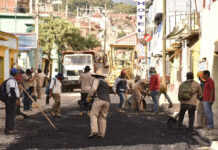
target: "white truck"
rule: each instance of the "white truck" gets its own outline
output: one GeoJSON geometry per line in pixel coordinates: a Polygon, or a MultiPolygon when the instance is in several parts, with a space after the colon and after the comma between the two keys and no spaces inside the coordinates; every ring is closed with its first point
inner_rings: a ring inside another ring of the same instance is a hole
{"type": "Polygon", "coordinates": [[[94,72],[95,68],[94,55],[95,54],[87,51],[81,51],[75,52],[75,51],[73,52],[64,52],[63,55],[63,74],[65,78],[64,79],[62,82],[62,91],[65,92],[72,92],[74,89],[79,88],[80,88],[80,84],[78,82],[80,75],[84,70],[85,66],[89,65],[92,70],[90,71],[94,72]]]}

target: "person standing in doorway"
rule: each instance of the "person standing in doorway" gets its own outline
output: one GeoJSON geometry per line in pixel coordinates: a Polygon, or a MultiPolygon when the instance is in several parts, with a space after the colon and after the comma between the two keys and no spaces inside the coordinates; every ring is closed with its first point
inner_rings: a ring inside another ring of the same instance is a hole
{"type": "Polygon", "coordinates": [[[6,82],[6,90],[8,94],[7,98],[5,102],[6,108],[6,112],[5,129],[5,134],[14,134],[16,131],[15,132],[14,128],[16,113],[16,106],[19,105],[19,90],[17,81],[15,79],[17,75],[17,70],[13,68],[10,71],[10,76],[8,80],[6,82]]]}
{"type": "Polygon", "coordinates": [[[208,70],[204,70],[206,71],[203,71],[203,76],[206,81],[205,86],[204,84],[203,96],[203,100],[204,108],[207,120],[207,128],[205,129],[209,130],[212,130],[214,128],[214,124],[213,115],[212,106],[215,100],[215,86],[214,82],[211,78],[210,76],[210,72],[208,70]]]}
{"type": "Polygon", "coordinates": [[[124,109],[123,111],[122,108],[124,101],[124,94],[126,91],[127,87],[127,83],[125,75],[126,75],[125,70],[122,70],[120,76],[118,76],[115,80],[113,87],[113,90],[114,94],[118,94],[118,95],[120,99],[120,103],[118,105],[118,112],[123,113],[125,113],[124,109]]]}
{"type": "Polygon", "coordinates": [[[84,115],[83,114],[83,111],[88,111],[87,115],[88,114],[89,116],[91,108],[89,106],[88,102],[86,100],[89,92],[92,86],[94,79],[91,75],[93,74],[89,71],[91,70],[90,66],[86,66],[84,70],[84,73],[81,73],[79,80],[79,82],[81,85],[81,94],[80,109],[80,116],[84,115]]]}
{"type": "Polygon", "coordinates": [[[58,73],[55,77],[56,78],[52,78],[51,81],[49,89],[49,97],[53,97],[53,98],[55,102],[52,107],[51,111],[49,112],[53,115],[51,116],[56,116],[60,117],[62,116],[60,112],[61,96],[61,82],[64,78],[62,73],[58,73]]]}
{"type": "Polygon", "coordinates": [[[160,88],[160,81],[159,76],[155,70],[151,70],[150,72],[151,76],[149,86],[150,94],[152,98],[154,105],[155,118],[156,117],[160,116],[159,115],[159,104],[160,88]]]}
{"type": "Polygon", "coordinates": [[[103,138],[105,137],[106,129],[106,120],[110,105],[110,89],[108,84],[105,80],[105,76],[103,75],[102,71],[98,70],[95,75],[92,76],[95,77],[95,78],[93,82],[93,85],[89,93],[88,99],[92,97],[95,93],[96,97],[93,103],[90,115],[90,120],[91,132],[88,137],[88,138],[92,138],[96,136],[103,138]]]}

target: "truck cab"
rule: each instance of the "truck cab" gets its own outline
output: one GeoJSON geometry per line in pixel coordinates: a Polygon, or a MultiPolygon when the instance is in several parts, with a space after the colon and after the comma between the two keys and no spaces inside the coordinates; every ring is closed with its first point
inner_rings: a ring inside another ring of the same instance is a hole
{"type": "Polygon", "coordinates": [[[94,59],[93,54],[92,54],[81,52],[75,53],[77,52],[73,52],[71,53],[65,53],[65,55],[63,57],[63,74],[65,78],[62,83],[62,91],[65,92],[72,92],[74,89],[79,88],[80,88],[80,85],[78,81],[81,73],[84,71],[85,66],[89,65],[93,72],[94,72],[94,59]]]}

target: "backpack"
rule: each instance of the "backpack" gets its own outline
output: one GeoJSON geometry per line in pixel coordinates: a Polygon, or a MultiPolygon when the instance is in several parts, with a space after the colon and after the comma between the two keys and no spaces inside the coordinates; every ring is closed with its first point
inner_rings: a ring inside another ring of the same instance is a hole
{"type": "Polygon", "coordinates": [[[120,80],[117,84],[117,92],[125,92],[127,88],[127,81],[124,79],[120,79],[120,80]]]}
{"type": "Polygon", "coordinates": [[[193,95],[192,90],[192,86],[191,85],[192,81],[187,81],[183,82],[180,86],[178,95],[179,99],[179,101],[187,101],[191,99],[193,95]]]}
{"type": "Polygon", "coordinates": [[[9,92],[8,94],[7,91],[7,81],[11,79],[10,77],[9,79],[5,80],[0,86],[0,100],[5,103],[8,97],[9,92]]]}
{"type": "MultiPolygon", "coordinates": [[[[46,87],[45,93],[47,94],[45,95],[49,95],[50,82],[46,87]]],[[[54,86],[51,88],[53,89],[56,84],[56,79],[55,78],[51,78],[54,79],[54,86]]]]}

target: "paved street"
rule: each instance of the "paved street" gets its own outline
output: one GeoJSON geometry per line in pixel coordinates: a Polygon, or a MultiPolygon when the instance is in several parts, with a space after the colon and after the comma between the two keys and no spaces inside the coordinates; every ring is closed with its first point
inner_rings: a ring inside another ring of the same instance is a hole
{"type": "MultiPolygon", "coordinates": [[[[66,93],[62,95],[62,111],[63,117],[57,118],[52,117],[48,112],[48,109],[52,106],[44,106],[44,101],[40,99],[41,106],[52,120],[59,130],[57,133],[35,108],[33,112],[29,112],[27,113],[32,114],[30,118],[17,121],[16,128],[19,132],[17,136],[7,136],[8,141],[1,145],[0,149],[6,148],[11,150],[28,149],[87,149],[91,150],[98,149],[117,149],[121,150],[136,149],[134,150],[145,149],[153,150],[160,149],[176,149],[180,150],[189,149],[207,149],[208,144],[202,140],[198,135],[191,136],[186,134],[186,131],[170,130],[172,129],[167,128],[166,123],[169,117],[162,112],[161,113],[158,119],[153,116],[153,111],[151,103],[148,106],[148,111],[145,113],[141,113],[138,117],[133,113],[129,111],[125,114],[121,114],[116,111],[116,104],[118,101],[117,97],[111,96],[112,100],[112,103],[108,117],[108,122],[107,133],[105,139],[87,139],[87,135],[89,134],[89,118],[86,116],[80,117],[77,102],[79,98],[79,93],[74,93],[72,94],[66,93]]],[[[1,126],[0,134],[3,135],[3,126],[1,126]]],[[[1,121],[3,119],[1,114],[1,121]]]]}

